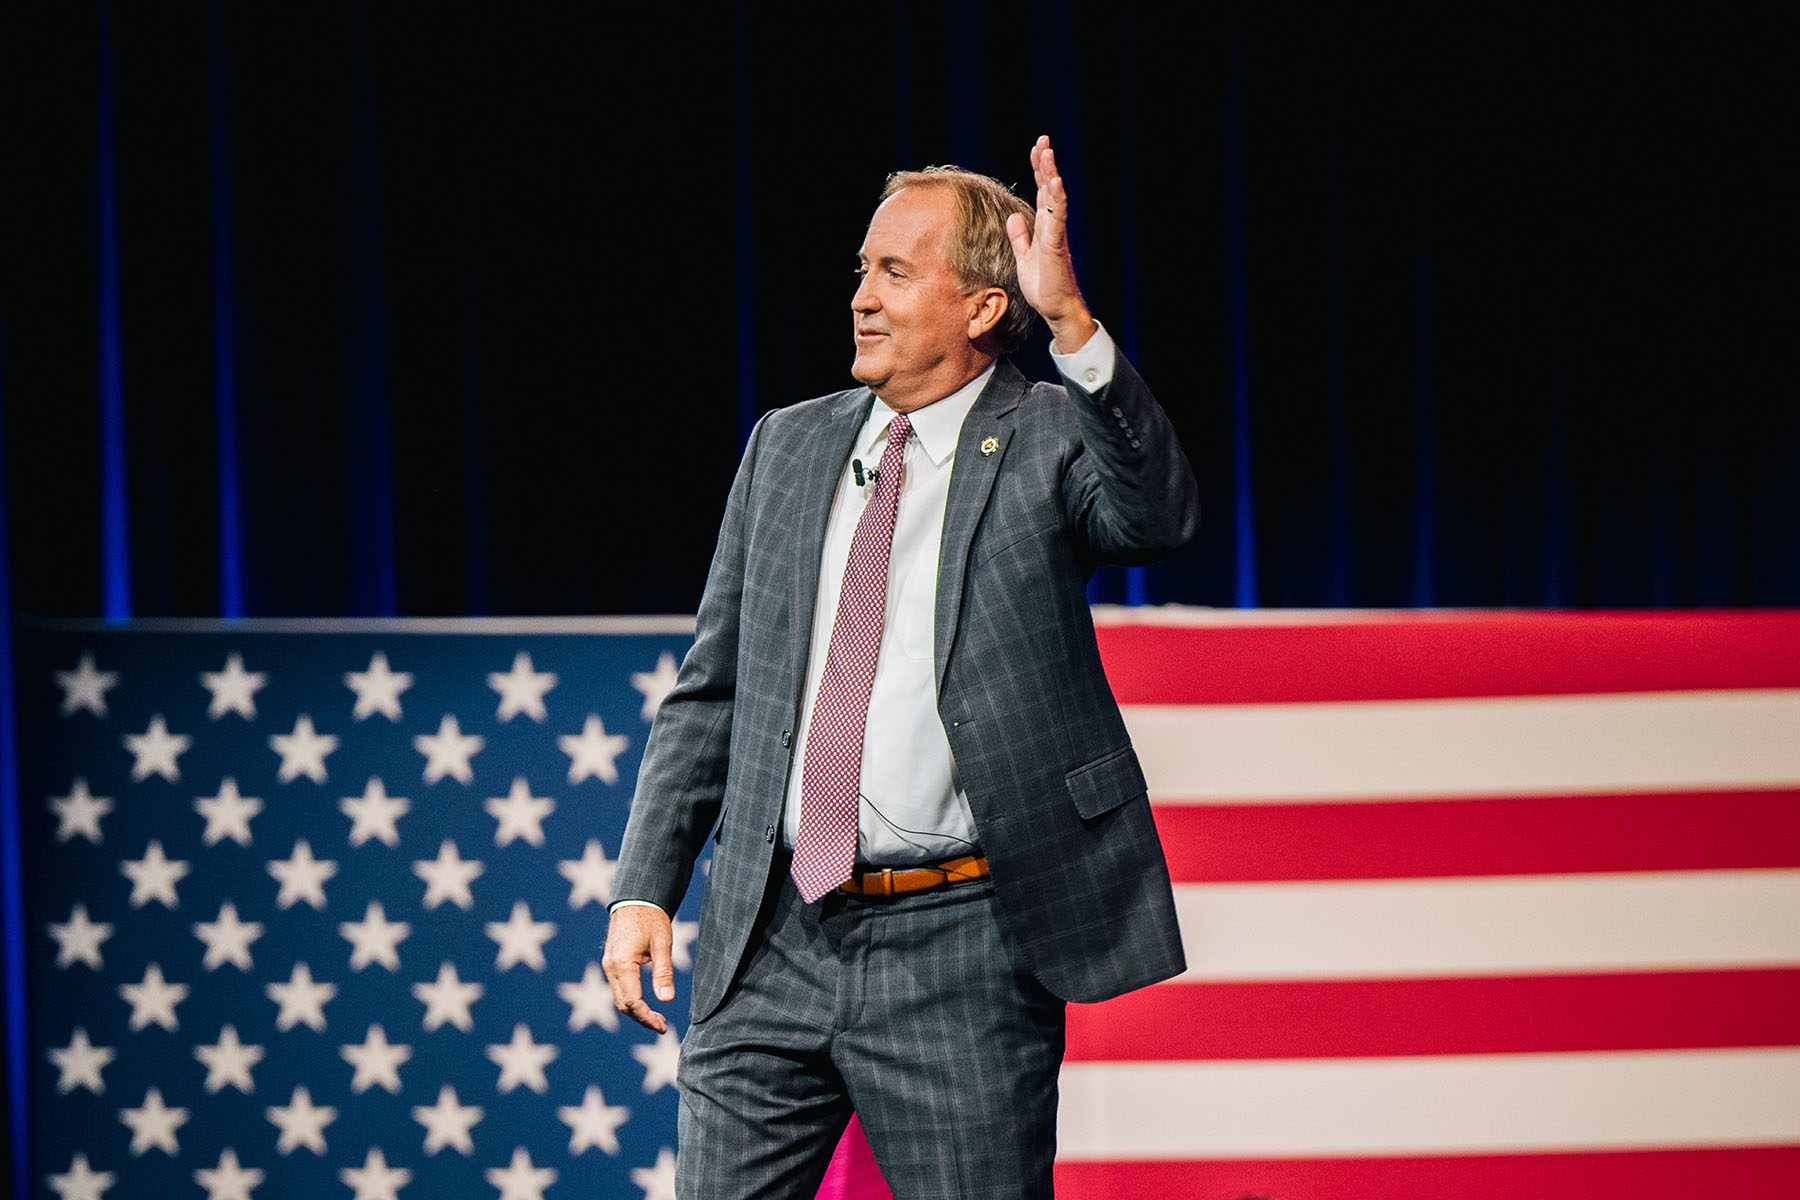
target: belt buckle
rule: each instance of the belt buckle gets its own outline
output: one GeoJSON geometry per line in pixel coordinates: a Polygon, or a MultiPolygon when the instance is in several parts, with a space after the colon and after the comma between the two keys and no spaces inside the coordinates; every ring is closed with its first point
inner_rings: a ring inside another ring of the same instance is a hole
{"type": "Polygon", "coordinates": [[[876,896],[890,898],[895,894],[893,880],[894,872],[892,868],[871,868],[867,869],[855,868],[850,879],[843,887],[852,894],[865,897],[876,896]]]}

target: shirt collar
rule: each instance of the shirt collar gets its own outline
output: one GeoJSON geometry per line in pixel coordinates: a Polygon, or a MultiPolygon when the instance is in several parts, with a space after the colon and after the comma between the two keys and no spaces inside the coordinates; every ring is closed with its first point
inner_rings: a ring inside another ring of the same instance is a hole
{"type": "MultiPolygon", "coordinates": [[[[960,430],[968,414],[995,370],[995,364],[991,364],[982,373],[956,391],[909,414],[912,428],[926,454],[935,465],[942,466],[954,452],[960,430]]],[[[887,428],[895,413],[877,397],[856,441],[857,454],[867,459],[885,439],[887,428]]]]}

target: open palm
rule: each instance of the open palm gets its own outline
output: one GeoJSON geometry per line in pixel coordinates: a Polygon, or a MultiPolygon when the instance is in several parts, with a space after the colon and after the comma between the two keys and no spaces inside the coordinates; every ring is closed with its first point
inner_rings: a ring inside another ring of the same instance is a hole
{"type": "Polygon", "coordinates": [[[1080,346],[1093,331],[1093,322],[1078,288],[1067,241],[1067,195],[1048,136],[1040,136],[1029,152],[1036,186],[1036,210],[1031,223],[1017,213],[1007,219],[1007,232],[1015,255],[1021,292],[1026,300],[1048,323],[1064,351],[1080,346]]]}

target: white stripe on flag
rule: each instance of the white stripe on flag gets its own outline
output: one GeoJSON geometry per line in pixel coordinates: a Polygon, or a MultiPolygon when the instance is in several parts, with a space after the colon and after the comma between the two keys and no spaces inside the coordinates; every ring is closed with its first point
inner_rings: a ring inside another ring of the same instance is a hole
{"type": "Polygon", "coordinates": [[[1135,705],[1123,711],[1157,803],[1382,798],[1393,799],[1514,793],[1615,792],[1792,784],[1800,781],[1800,689],[1465,699],[1233,705],[1135,705]]]}
{"type": "Polygon", "coordinates": [[[1789,1144],[1800,1142],[1800,1049],[1744,1049],[1242,1062],[1072,1063],[1062,1068],[1058,1155],[1063,1160],[1185,1159],[1559,1150],[1611,1148],[1789,1144]]]}
{"type": "Polygon", "coordinates": [[[1176,901],[1188,966],[1186,981],[1371,978],[1719,968],[1800,964],[1800,869],[1759,869],[1498,877],[1176,885],[1176,901]]]}

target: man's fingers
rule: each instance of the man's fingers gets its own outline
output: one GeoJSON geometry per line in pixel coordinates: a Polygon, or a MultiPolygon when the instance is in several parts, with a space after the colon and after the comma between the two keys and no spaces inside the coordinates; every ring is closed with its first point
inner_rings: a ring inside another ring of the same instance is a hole
{"type": "MultiPolygon", "coordinates": [[[[609,982],[616,1009],[640,1024],[661,1033],[667,1031],[667,1023],[663,1015],[652,1009],[642,997],[641,968],[647,957],[631,961],[621,961],[609,953],[603,963],[609,982]]],[[[672,987],[669,995],[661,998],[672,999],[672,987]]]]}
{"type": "Polygon", "coordinates": [[[603,958],[603,966],[616,1007],[623,1012],[630,1003],[641,1000],[642,991],[638,968],[643,959],[634,960],[618,955],[610,947],[603,958]]]}
{"type": "Polygon", "coordinates": [[[652,929],[649,960],[652,968],[652,983],[657,998],[665,1002],[674,999],[674,974],[671,950],[672,937],[670,929],[665,926],[652,929]]]}
{"type": "Polygon", "coordinates": [[[660,1034],[668,1031],[666,1017],[652,1009],[643,1000],[637,1000],[621,1008],[632,1020],[660,1034]]]}
{"type": "Polygon", "coordinates": [[[1029,253],[1031,245],[1030,224],[1022,214],[1014,213],[1008,216],[1006,223],[1006,231],[1017,260],[1023,261],[1029,253]]]}
{"type": "MultiPolygon", "coordinates": [[[[1031,149],[1031,160],[1037,189],[1036,212],[1038,221],[1048,221],[1045,231],[1050,234],[1052,248],[1060,248],[1061,241],[1058,235],[1058,226],[1067,223],[1067,196],[1048,135],[1041,135],[1031,149]]],[[[1010,220],[1007,233],[1012,236],[1010,220]]],[[[1019,250],[1014,236],[1015,251],[1019,250]]]]}
{"type": "Polygon", "coordinates": [[[1060,188],[1060,180],[1056,180],[1053,187],[1047,187],[1036,214],[1037,238],[1052,255],[1061,254],[1066,244],[1067,214],[1066,200],[1060,188]]]}

